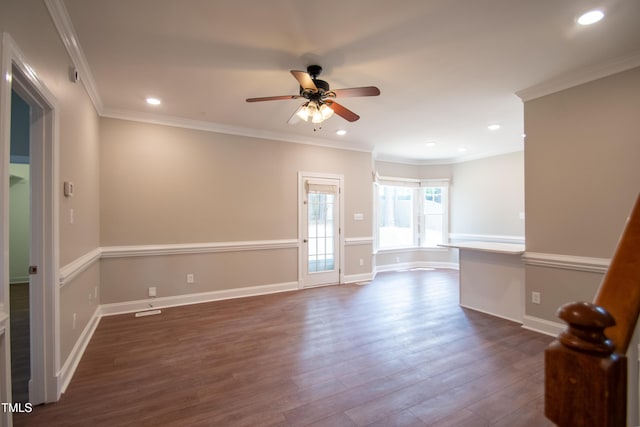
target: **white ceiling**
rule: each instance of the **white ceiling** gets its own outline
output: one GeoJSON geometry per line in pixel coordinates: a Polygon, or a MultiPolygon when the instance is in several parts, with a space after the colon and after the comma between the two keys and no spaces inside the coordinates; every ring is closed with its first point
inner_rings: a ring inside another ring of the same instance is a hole
{"type": "Polygon", "coordinates": [[[640,1],[636,0],[341,0],[304,1],[298,0],[49,0],[71,19],[66,31],[75,32],[79,62],[87,61],[82,76],[103,116],[134,118],[263,137],[372,151],[378,159],[428,164],[484,157],[523,149],[523,104],[515,93],[582,70],[626,58],[637,58],[640,51],[640,1]],[[312,123],[286,124],[302,100],[245,103],[246,98],[298,93],[298,84],[288,70],[303,70],[312,63],[324,67],[322,76],[334,89],[374,85],[381,89],[380,97],[345,98],[338,101],[362,117],[352,124],[335,115],[321,126],[316,132],[312,123]],[[595,6],[606,10],[606,19],[590,27],[578,27],[574,18],[595,6]],[[161,97],[163,103],[155,108],[144,103],[147,96],[161,97]],[[489,131],[486,126],[496,123],[502,126],[498,131],[489,131]],[[348,133],[340,138],[334,132],[344,128],[348,133]],[[425,145],[430,141],[436,142],[435,148],[425,145]]]}

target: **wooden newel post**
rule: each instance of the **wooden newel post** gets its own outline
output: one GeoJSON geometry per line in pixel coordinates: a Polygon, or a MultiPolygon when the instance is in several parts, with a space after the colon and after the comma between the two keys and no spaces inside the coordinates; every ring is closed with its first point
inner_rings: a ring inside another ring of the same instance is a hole
{"type": "Polygon", "coordinates": [[[550,346],[545,353],[545,415],[560,427],[622,427],[626,425],[627,360],[625,356],[640,314],[640,194],[629,217],[609,267],[597,292],[593,303],[572,303],[561,306],[557,315],[568,323],[568,327],[550,346]]]}
{"type": "Polygon", "coordinates": [[[626,423],[626,388],[627,366],[625,357],[614,352],[616,346],[604,335],[604,329],[615,324],[613,317],[604,309],[591,303],[577,302],[564,305],[558,311],[558,316],[568,323],[567,329],[545,350],[545,416],[560,427],[623,427],[626,423]]]}

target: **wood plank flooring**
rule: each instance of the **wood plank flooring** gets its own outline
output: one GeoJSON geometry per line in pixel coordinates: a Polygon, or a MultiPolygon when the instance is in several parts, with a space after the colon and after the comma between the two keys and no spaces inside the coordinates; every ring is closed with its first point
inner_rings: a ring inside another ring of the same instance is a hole
{"type": "Polygon", "coordinates": [[[28,384],[30,377],[30,328],[29,305],[29,283],[10,284],[10,320],[11,342],[12,383],[13,403],[25,403],[29,401],[28,390],[28,384]]]}
{"type": "Polygon", "coordinates": [[[379,273],[374,281],[365,285],[344,285],[165,309],[160,315],[136,318],[132,315],[103,317],[68,389],[59,402],[38,407],[30,414],[19,414],[14,417],[15,426],[466,426],[552,426],[543,416],[543,351],[553,338],[522,329],[518,324],[458,307],[458,272],[451,270],[418,271],[379,273]]]}

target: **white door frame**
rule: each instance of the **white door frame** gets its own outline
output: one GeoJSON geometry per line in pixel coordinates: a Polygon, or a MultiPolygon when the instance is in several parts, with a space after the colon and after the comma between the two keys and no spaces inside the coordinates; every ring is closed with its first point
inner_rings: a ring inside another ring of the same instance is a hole
{"type": "Polygon", "coordinates": [[[306,233],[305,227],[306,221],[304,217],[304,202],[306,197],[305,192],[305,181],[309,179],[330,179],[339,181],[338,198],[339,205],[338,220],[338,226],[340,231],[338,237],[338,253],[336,257],[337,267],[339,270],[339,283],[344,283],[344,248],[345,244],[344,239],[344,179],[343,175],[323,173],[298,171],[298,176],[298,277],[299,288],[305,288],[304,273],[307,268],[307,258],[304,256],[305,252],[303,246],[306,233]]]}
{"type": "MultiPolygon", "coordinates": [[[[31,318],[31,366],[30,399],[33,404],[57,401],[60,396],[58,380],[60,346],[59,341],[59,267],[58,251],[59,237],[58,214],[58,120],[56,110],[56,99],[40,79],[14,41],[8,33],[2,33],[2,42],[0,46],[1,67],[0,72],[0,179],[1,192],[0,203],[1,218],[0,237],[3,255],[0,264],[0,303],[5,313],[9,314],[9,191],[11,96],[12,87],[31,106],[30,130],[31,198],[33,207],[31,225],[32,240],[31,263],[38,266],[38,274],[31,276],[30,314],[31,318]]],[[[3,376],[8,379],[0,391],[4,401],[11,402],[11,374],[9,333],[4,332],[4,353],[0,355],[0,368],[4,369],[3,376]]]]}

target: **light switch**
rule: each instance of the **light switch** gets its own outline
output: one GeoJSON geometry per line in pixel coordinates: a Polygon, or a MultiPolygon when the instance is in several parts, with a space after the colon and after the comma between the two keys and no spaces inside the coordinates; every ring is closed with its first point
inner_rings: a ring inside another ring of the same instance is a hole
{"type": "Polygon", "coordinates": [[[359,221],[363,220],[364,219],[364,215],[361,213],[354,213],[354,220],[359,221]]]}
{"type": "Polygon", "coordinates": [[[65,197],[69,197],[73,196],[74,192],[74,186],[73,182],[67,181],[65,181],[64,184],[63,189],[64,195],[65,197]]]}

